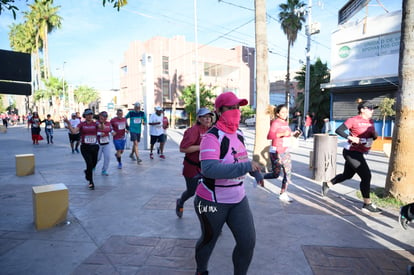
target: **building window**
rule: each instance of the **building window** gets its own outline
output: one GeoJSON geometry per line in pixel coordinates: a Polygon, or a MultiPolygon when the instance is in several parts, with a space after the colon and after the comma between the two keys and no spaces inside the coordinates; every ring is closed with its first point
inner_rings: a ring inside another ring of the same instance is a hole
{"type": "Polygon", "coordinates": [[[170,96],[170,82],[171,81],[163,79],[165,80],[162,81],[162,87],[163,101],[170,101],[171,97],[170,96]]]}
{"type": "Polygon", "coordinates": [[[208,63],[204,63],[204,76],[217,77],[226,77],[235,72],[236,70],[237,72],[237,68],[235,67],[220,64],[208,63]]]}
{"type": "Polygon", "coordinates": [[[128,71],[127,66],[123,66],[122,68],[121,66],[121,70],[125,75],[128,71]]]}
{"type": "Polygon", "coordinates": [[[162,57],[162,62],[163,74],[169,74],[169,57],[165,56],[162,57]]]}

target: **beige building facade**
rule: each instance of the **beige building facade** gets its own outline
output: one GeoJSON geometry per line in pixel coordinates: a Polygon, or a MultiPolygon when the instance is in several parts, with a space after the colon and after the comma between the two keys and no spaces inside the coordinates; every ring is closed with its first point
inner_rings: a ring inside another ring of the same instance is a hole
{"type": "Polygon", "coordinates": [[[249,103],[253,103],[255,86],[254,79],[255,65],[254,48],[240,46],[230,49],[219,48],[207,45],[198,45],[197,64],[196,60],[196,44],[185,40],[184,36],[176,36],[172,38],[155,37],[144,42],[138,41],[133,41],[125,52],[123,60],[121,64],[120,87],[117,98],[117,105],[130,108],[134,102],[145,103],[148,98],[151,102],[150,106],[161,106],[167,110],[184,110],[183,102],[179,99],[184,88],[196,82],[196,64],[200,82],[210,88],[217,95],[225,91],[233,91],[237,96],[249,99],[249,103]]]}

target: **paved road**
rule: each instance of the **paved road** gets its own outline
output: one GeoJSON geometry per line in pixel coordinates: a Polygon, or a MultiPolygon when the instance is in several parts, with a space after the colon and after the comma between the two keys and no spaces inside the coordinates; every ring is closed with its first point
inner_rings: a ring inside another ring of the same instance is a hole
{"type": "MultiPolygon", "coordinates": [[[[178,152],[177,142],[181,141],[183,130],[169,130],[169,138],[166,147],[166,160],[156,158],[150,161],[147,150],[141,149],[143,164],[139,165],[124,157],[124,169],[116,169],[115,159],[111,160],[108,178],[99,174],[102,164],[98,164],[95,174],[96,190],[88,190],[83,174],[84,164],[80,154],[71,154],[67,140],[67,132],[63,129],[55,130],[55,144],[47,146],[44,142],[37,146],[31,144],[29,131],[22,127],[13,127],[5,134],[0,135],[0,274],[194,274],[194,245],[199,235],[199,225],[190,200],[186,203],[183,219],[178,219],[174,214],[175,200],[183,190],[185,184],[181,174],[182,154],[178,152]],[[69,188],[69,211],[66,222],[47,230],[36,231],[33,225],[32,186],[63,183],[69,188]],[[15,172],[15,154],[34,153],[36,160],[35,175],[16,177],[15,172]]],[[[257,240],[254,257],[248,274],[405,274],[406,265],[414,261],[414,227],[404,232],[397,224],[397,209],[385,209],[382,215],[369,216],[362,213],[360,200],[355,197],[355,190],[359,188],[357,179],[335,187],[324,200],[320,195],[320,183],[312,180],[312,172],[309,168],[309,152],[313,147],[312,141],[302,142],[292,155],[294,168],[293,183],[289,190],[294,202],[289,204],[281,203],[277,197],[280,181],[266,181],[266,188],[254,187],[252,178],[246,181],[246,189],[256,224],[257,240]]],[[[225,226],[210,261],[210,274],[232,274],[231,254],[234,242],[230,231],[225,226]]],[[[383,186],[389,160],[381,153],[373,153],[367,157],[373,172],[373,185],[383,186]]],[[[253,142],[253,130],[245,128],[247,146],[252,150],[253,142]]],[[[338,154],[338,171],[342,170],[342,156],[338,154]]]]}

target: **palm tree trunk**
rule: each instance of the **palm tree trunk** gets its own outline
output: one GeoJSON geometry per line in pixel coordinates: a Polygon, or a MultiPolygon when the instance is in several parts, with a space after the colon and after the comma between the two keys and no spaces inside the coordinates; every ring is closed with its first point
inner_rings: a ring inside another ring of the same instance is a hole
{"type": "Polygon", "coordinates": [[[287,107],[288,105],[288,110],[290,109],[290,105],[289,107],[290,101],[290,45],[291,43],[289,39],[288,40],[288,47],[287,64],[287,69],[285,87],[285,102],[287,107]]]}
{"type": "Polygon", "coordinates": [[[269,119],[264,111],[267,107],[269,103],[269,92],[268,69],[268,56],[266,16],[266,0],[255,0],[255,13],[256,21],[255,19],[256,57],[257,62],[256,71],[256,126],[254,147],[253,154],[253,159],[265,166],[266,162],[263,151],[268,144],[266,136],[269,128],[269,119]]]}
{"type": "Polygon", "coordinates": [[[48,29],[47,24],[44,29],[44,37],[43,46],[44,60],[44,64],[45,76],[46,82],[50,77],[50,66],[48,54],[48,29]]]}
{"type": "Polygon", "coordinates": [[[399,72],[400,85],[397,96],[396,113],[396,119],[393,137],[391,153],[386,185],[386,193],[407,203],[414,201],[414,170],[412,167],[414,160],[414,151],[412,139],[412,129],[414,129],[414,95],[412,92],[414,89],[414,60],[412,57],[412,52],[414,48],[414,38],[412,30],[412,22],[414,22],[414,0],[403,0],[402,21],[400,49],[399,72]]]}

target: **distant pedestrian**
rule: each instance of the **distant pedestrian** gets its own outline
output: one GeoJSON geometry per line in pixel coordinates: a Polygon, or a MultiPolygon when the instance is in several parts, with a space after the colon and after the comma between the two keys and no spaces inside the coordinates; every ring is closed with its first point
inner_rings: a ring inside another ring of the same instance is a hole
{"type": "Polygon", "coordinates": [[[98,163],[102,158],[103,155],[103,164],[102,168],[101,175],[106,176],[108,176],[108,169],[110,161],[110,155],[111,149],[109,144],[110,142],[110,138],[112,130],[111,124],[108,120],[107,122],[108,114],[105,110],[99,113],[99,117],[97,123],[97,128],[98,130],[97,134],[99,146],[98,159],[98,163]]]}
{"type": "Polygon", "coordinates": [[[76,151],[76,153],[80,153],[79,149],[80,139],[80,132],[72,133],[68,126],[70,124],[72,128],[77,128],[81,121],[77,116],[76,113],[72,113],[71,116],[71,120],[70,118],[66,124],[65,122],[65,127],[68,128],[69,132],[68,134],[70,143],[71,150],[73,155],[76,151]]]}
{"type": "Polygon", "coordinates": [[[360,189],[363,199],[363,205],[362,210],[369,213],[378,213],[382,211],[372,203],[370,198],[371,172],[369,167],[364,157],[369,151],[373,142],[378,136],[375,130],[374,123],[372,119],[374,109],[379,108],[372,103],[367,101],[358,100],[358,115],[347,119],[345,122],[336,129],[336,133],[349,141],[343,150],[343,156],[345,160],[344,170],[342,174],[338,174],[334,178],[327,182],[322,182],[322,196],[326,196],[330,188],[336,184],[352,178],[356,173],[361,178],[360,189]]]}
{"type": "Polygon", "coordinates": [[[166,136],[164,132],[163,123],[163,111],[162,107],[158,106],[156,107],[155,108],[155,113],[151,114],[149,121],[150,129],[150,134],[151,138],[150,143],[150,159],[153,159],[153,150],[155,143],[159,142],[160,143],[159,147],[160,153],[159,157],[162,159],[165,159],[164,151],[164,147],[166,140],[166,136]]]}
{"type": "Polygon", "coordinates": [[[305,140],[309,138],[311,134],[312,120],[312,119],[309,113],[307,113],[305,117],[304,125],[304,129],[303,134],[305,140]]]}
{"type": "Polygon", "coordinates": [[[186,189],[176,201],[176,213],[178,217],[182,218],[184,204],[188,199],[194,195],[197,187],[200,176],[201,168],[201,164],[199,158],[201,140],[208,130],[212,125],[213,112],[212,112],[207,108],[200,108],[196,115],[197,119],[196,123],[185,131],[180,146],[180,152],[185,153],[183,164],[183,171],[182,173],[185,179],[186,185],[186,189]]]}
{"type": "Polygon", "coordinates": [[[134,110],[129,111],[125,117],[127,119],[129,119],[129,125],[130,139],[133,143],[132,150],[130,156],[131,159],[135,161],[135,159],[139,165],[142,161],[139,156],[139,152],[138,148],[141,137],[142,125],[146,125],[146,117],[145,113],[141,110],[141,105],[139,102],[135,102],[137,103],[134,103],[134,110]]]}
{"type": "Polygon", "coordinates": [[[41,120],[39,117],[38,112],[33,112],[33,114],[31,118],[28,122],[29,125],[31,125],[31,131],[33,144],[39,145],[39,141],[43,140],[43,138],[40,133],[41,132],[40,123],[41,125],[41,120]]]}
{"type": "Polygon", "coordinates": [[[115,156],[117,160],[118,164],[118,169],[122,169],[122,164],[121,157],[123,152],[124,152],[126,141],[126,133],[127,123],[126,118],[123,117],[123,113],[122,109],[118,109],[116,115],[116,117],[112,118],[110,122],[112,127],[113,133],[113,141],[115,148],[116,151],[115,156]]]}
{"type": "Polygon", "coordinates": [[[83,114],[84,122],[79,123],[77,127],[73,128],[67,118],[64,120],[72,134],[76,133],[80,133],[81,139],[81,153],[84,159],[86,166],[86,170],[84,170],[85,178],[89,183],[88,185],[89,189],[94,190],[95,187],[93,179],[93,169],[96,167],[99,149],[97,134],[98,131],[97,124],[93,118],[93,111],[90,109],[85,109],[83,114]]]}
{"type": "Polygon", "coordinates": [[[42,123],[45,123],[45,131],[47,139],[47,144],[53,144],[53,129],[55,125],[55,124],[52,118],[51,120],[51,116],[49,113],[47,116],[47,119],[43,120],[42,123]]]}
{"type": "Polygon", "coordinates": [[[260,170],[260,164],[249,160],[247,150],[244,144],[243,134],[238,128],[241,115],[239,107],[249,104],[246,99],[239,99],[233,92],[226,92],[219,95],[215,101],[215,109],[219,116],[218,120],[203,138],[200,145],[200,151],[201,169],[203,176],[202,182],[198,183],[194,204],[201,228],[201,235],[196,244],[195,256],[197,267],[197,274],[208,274],[208,263],[223,226],[225,222],[231,230],[236,243],[232,254],[234,274],[243,275],[247,273],[253,254],[256,238],[255,228],[252,213],[246,196],[244,184],[245,174],[249,172],[259,184],[264,182],[260,170]]]}
{"type": "MultiPolygon", "coordinates": [[[[283,172],[283,178],[279,198],[282,201],[287,202],[291,202],[292,200],[287,193],[288,186],[291,182],[292,165],[290,152],[292,133],[287,121],[288,113],[287,105],[282,104],[277,106],[272,106],[269,111],[272,118],[270,128],[266,139],[271,140],[271,145],[269,149],[269,153],[272,167],[272,172],[263,175],[265,179],[271,179],[278,178],[282,170],[283,172]]],[[[295,130],[295,134],[299,135],[301,131],[299,130],[295,130]]]]}

